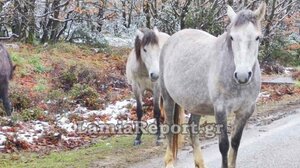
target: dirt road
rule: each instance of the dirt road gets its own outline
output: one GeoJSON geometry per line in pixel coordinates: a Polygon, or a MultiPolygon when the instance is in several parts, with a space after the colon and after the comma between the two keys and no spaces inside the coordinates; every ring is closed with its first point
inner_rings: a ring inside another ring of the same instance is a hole
{"type": "MultiPolygon", "coordinates": [[[[300,168],[300,108],[290,115],[273,122],[268,125],[250,125],[244,132],[238,156],[237,163],[238,168],[300,168]]],[[[219,168],[221,164],[221,156],[219,152],[217,140],[207,142],[203,142],[202,148],[204,158],[207,168],[219,168]]],[[[178,168],[192,168],[194,167],[191,149],[180,151],[179,154],[175,167],[178,168]]],[[[148,160],[131,166],[131,168],[163,168],[163,156],[148,160]]]]}

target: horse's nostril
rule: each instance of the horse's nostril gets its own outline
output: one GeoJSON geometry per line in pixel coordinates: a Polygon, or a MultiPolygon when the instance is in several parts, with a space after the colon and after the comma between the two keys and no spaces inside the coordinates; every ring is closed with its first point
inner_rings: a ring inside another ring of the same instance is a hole
{"type": "Polygon", "coordinates": [[[250,79],[252,75],[252,72],[250,72],[252,71],[248,72],[248,79],[250,79]]]}
{"type": "Polygon", "coordinates": [[[156,81],[157,80],[159,76],[158,75],[154,73],[150,73],[150,76],[151,80],[156,81]]]}
{"type": "Polygon", "coordinates": [[[150,76],[152,79],[154,77],[154,73],[151,73],[150,76]]]}
{"type": "Polygon", "coordinates": [[[238,79],[237,72],[235,72],[234,75],[235,78],[238,79]]]}

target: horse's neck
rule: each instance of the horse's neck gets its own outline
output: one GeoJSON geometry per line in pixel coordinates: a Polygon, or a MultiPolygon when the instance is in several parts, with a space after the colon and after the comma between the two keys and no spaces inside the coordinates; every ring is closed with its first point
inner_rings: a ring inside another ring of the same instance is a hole
{"type": "Polygon", "coordinates": [[[216,65],[220,68],[218,73],[225,72],[227,73],[222,73],[222,77],[223,76],[227,78],[230,77],[229,79],[230,79],[235,70],[235,68],[232,50],[227,39],[227,32],[226,32],[219,36],[218,37],[218,38],[215,45],[216,50],[216,54],[214,54],[215,58],[214,59],[219,61],[216,61],[218,65],[216,65]]]}
{"type": "Polygon", "coordinates": [[[160,48],[162,48],[164,44],[168,39],[170,36],[168,34],[161,32],[160,31],[158,36],[159,40],[159,44],[160,48]]]}
{"type": "Polygon", "coordinates": [[[234,62],[232,50],[227,39],[227,32],[224,32],[223,34],[217,37],[216,46],[215,46],[217,54],[215,59],[219,60],[222,64],[229,65],[234,65],[234,62]]]}

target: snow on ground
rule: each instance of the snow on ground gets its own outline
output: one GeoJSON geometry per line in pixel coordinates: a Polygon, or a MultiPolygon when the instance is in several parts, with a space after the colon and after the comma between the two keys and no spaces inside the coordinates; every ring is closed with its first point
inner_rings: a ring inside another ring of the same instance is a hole
{"type": "Polygon", "coordinates": [[[131,47],[133,46],[133,42],[132,38],[124,38],[118,37],[111,35],[105,35],[104,37],[107,42],[108,42],[109,46],[118,47],[131,47]]]}
{"type": "MultiPolygon", "coordinates": [[[[103,110],[88,110],[87,108],[79,106],[73,111],[62,114],[57,114],[54,122],[36,121],[23,122],[19,121],[12,127],[8,126],[4,126],[0,127],[0,151],[5,148],[6,142],[8,141],[8,137],[13,137],[13,141],[25,142],[30,144],[34,144],[40,139],[46,136],[50,133],[53,135],[59,135],[58,130],[64,130],[65,134],[61,135],[61,140],[68,142],[69,141],[79,138],[75,136],[78,130],[78,125],[77,121],[73,121],[71,117],[75,115],[82,118],[81,127],[87,127],[92,124],[101,124],[105,123],[110,124],[118,124],[118,116],[130,116],[130,108],[135,106],[135,99],[130,99],[128,100],[118,101],[114,104],[110,104],[103,110]],[[89,121],[90,116],[96,120],[94,121],[89,121]],[[104,121],[100,120],[102,116],[106,116],[104,121]]],[[[153,123],[155,120],[149,120],[148,123],[153,123]]],[[[130,119],[127,118],[127,122],[133,122],[128,120],[130,119]]],[[[4,118],[9,121],[10,119],[3,117],[4,118]]]]}
{"type": "Polygon", "coordinates": [[[260,92],[257,99],[257,102],[264,99],[269,99],[271,95],[268,91],[263,91],[265,92],[260,92]]]}
{"type": "Polygon", "coordinates": [[[0,131],[0,146],[3,145],[7,138],[6,137],[3,132],[0,131]]]}

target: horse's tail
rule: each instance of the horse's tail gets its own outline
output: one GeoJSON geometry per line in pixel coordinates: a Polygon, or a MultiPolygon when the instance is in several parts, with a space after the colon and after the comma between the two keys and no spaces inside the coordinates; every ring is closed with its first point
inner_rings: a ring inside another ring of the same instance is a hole
{"type": "MultiPolygon", "coordinates": [[[[185,122],[185,112],[183,108],[179,106],[179,124],[181,127],[182,128],[184,127],[182,126],[185,122]]],[[[184,134],[179,134],[178,141],[178,148],[181,148],[183,146],[184,142],[184,138],[185,138],[184,134]]]]}
{"type": "Polygon", "coordinates": [[[164,124],[166,119],[166,114],[164,109],[163,106],[163,99],[161,95],[160,97],[160,108],[161,118],[164,124]]]}
{"type": "MultiPolygon", "coordinates": [[[[182,147],[184,142],[184,135],[182,134],[174,134],[173,137],[173,145],[172,151],[174,159],[176,159],[177,155],[178,149],[182,147]]],[[[174,115],[174,124],[177,125],[182,126],[183,123],[184,125],[184,109],[177,104],[175,104],[174,115]]],[[[166,119],[166,113],[163,107],[163,100],[161,96],[160,101],[160,106],[161,116],[163,119],[164,122],[166,119]]]]}
{"type": "MultiPolygon", "coordinates": [[[[172,150],[173,156],[174,158],[172,159],[176,160],[179,146],[179,134],[177,132],[178,130],[174,130],[173,137],[173,141],[172,150]]],[[[180,106],[179,105],[175,103],[174,112],[174,125],[177,125],[178,126],[180,122],[180,118],[179,114],[180,110],[180,106]]],[[[178,127],[176,128],[178,129],[178,127]]]]}

